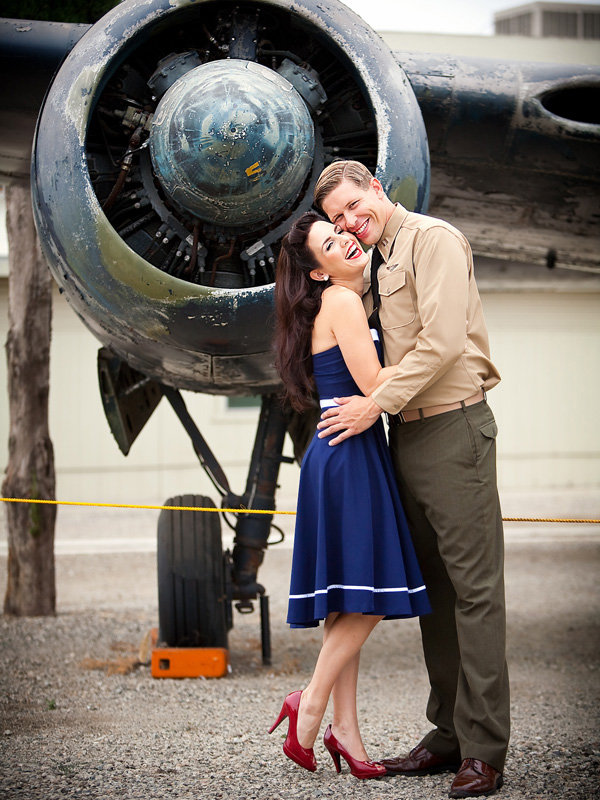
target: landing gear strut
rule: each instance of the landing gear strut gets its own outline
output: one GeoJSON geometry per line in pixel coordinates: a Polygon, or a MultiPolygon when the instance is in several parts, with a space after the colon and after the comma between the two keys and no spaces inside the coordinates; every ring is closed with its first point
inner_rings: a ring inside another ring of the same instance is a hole
{"type": "MultiPolygon", "coordinates": [[[[158,527],[158,563],[160,640],[171,646],[227,647],[227,631],[233,626],[232,602],[240,613],[253,613],[255,600],[259,601],[263,665],[271,665],[269,597],[256,577],[267,547],[273,514],[237,514],[233,552],[222,551],[219,517],[215,512],[162,510],[158,527]]],[[[244,494],[239,496],[232,493],[225,475],[188,413],[180,393],[168,387],[161,388],[189,434],[201,463],[222,495],[222,508],[268,510],[274,509],[278,475],[281,461],[294,461],[282,455],[287,419],[275,395],[263,396],[260,416],[244,494]]],[[[165,505],[200,507],[215,507],[209,497],[185,495],[168,500],[165,505]]]]}

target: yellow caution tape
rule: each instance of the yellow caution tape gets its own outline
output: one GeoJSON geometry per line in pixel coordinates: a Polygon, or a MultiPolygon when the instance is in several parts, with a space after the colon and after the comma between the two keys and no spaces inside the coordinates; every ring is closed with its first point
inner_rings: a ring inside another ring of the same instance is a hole
{"type": "MultiPolygon", "coordinates": [[[[0,501],[8,503],[19,503],[44,504],[91,507],[160,510],[189,511],[215,512],[241,514],[292,515],[296,515],[296,511],[268,510],[260,509],[176,506],[127,504],[91,502],[65,501],[38,499],[9,498],[1,497],[0,501]]],[[[579,524],[600,524],[600,519],[588,518],[545,518],[523,517],[503,517],[504,522],[564,523],[579,524]]]]}
{"type": "Polygon", "coordinates": [[[296,511],[286,511],[255,509],[233,508],[201,507],[154,505],[120,504],[114,503],[63,501],[39,499],[7,498],[1,497],[0,501],[4,502],[21,503],[33,503],[44,504],[95,507],[161,510],[190,511],[217,512],[243,513],[250,514],[264,514],[271,515],[275,514],[286,515],[295,515],[296,511]]]}

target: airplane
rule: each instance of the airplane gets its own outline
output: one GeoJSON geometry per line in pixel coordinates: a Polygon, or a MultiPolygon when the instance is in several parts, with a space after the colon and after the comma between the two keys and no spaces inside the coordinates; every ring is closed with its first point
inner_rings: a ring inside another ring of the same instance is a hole
{"type": "MultiPolygon", "coordinates": [[[[281,406],[271,347],[275,269],[279,246],[293,219],[312,206],[312,190],[323,167],[339,157],[361,160],[380,180],[390,197],[412,210],[439,215],[451,204],[478,255],[533,264],[586,269],[598,267],[598,184],[600,180],[600,68],[391,52],[377,33],[338,0],[125,0],[92,26],[2,19],[0,25],[3,125],[0,134],[0,177],[19,180],[31,174],[34,214],[42,248],[53,275],[75,312],[102,344],[98,356],[99,387],[109,427],[125,456],[163,396],[172,404],[220,498],[221,509],[275,510],[277,481],[286,433],[291,434],[298,460],[312,433],[318,411],[299,417],[281,406]],[[261,411],[244,494],[237,495],[182,400],[180,389],[232,396],[261,395],[261,411]]],[[[272,514],[235,513],[234,551],[223,552],[218,513],[163,510],[158,521],[159,640],[176,647],[226,647],[235,607],[242,614],[260,608],[263,663],[271,663],[268,596],[257,578],[273,523],[272,514]]],[[[212,498],[183,494],[166,501],[165,506],[214,507],[212,498]]]]}

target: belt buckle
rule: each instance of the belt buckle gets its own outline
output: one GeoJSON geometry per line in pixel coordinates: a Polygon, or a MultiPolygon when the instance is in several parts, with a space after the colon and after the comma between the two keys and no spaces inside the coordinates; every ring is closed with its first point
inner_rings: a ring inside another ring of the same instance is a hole
{"type": "Polygon", "coordinates": [[[399,411],[397,415],[399,419],[401,424],[405,424],[406,422],[403,411],[399,411]]]}

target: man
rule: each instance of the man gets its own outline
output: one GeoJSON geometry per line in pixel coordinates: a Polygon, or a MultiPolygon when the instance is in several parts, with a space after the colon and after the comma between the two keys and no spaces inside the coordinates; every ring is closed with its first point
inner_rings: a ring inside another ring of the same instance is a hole
{"type": "Polygon", "coordinates": [[[496,425],[484,393],[501,380],[490,358],[487,332],[474,276],[471,250],[465,236],[446,222],[408,211],[388,198],[379,182],[358,161],[334,162],[323,171],[315,188],[315,202],[336,226],[354,234],[365,245],[374,245],[375,270],[364,300],[368,315],[375,307],[383,337],[386,366],[397,364],[397,373],[368,397],[335,398],[341,405],[323,412],[319,436],[332,436],[331,446],[368,428],[384,412],[388,413],[390,444],[397,480],[434,613],[420,619],[424,653],[431,687],[426,715],[435,726],[407,756],[383,760],[390,774],[417,775],[458,770],[448,796],[467,797],[493,794],[500,786],[510,731],[508,676],[505,657],[505,619],[502,521],[496,485],[495,454],[496,425]]]}

